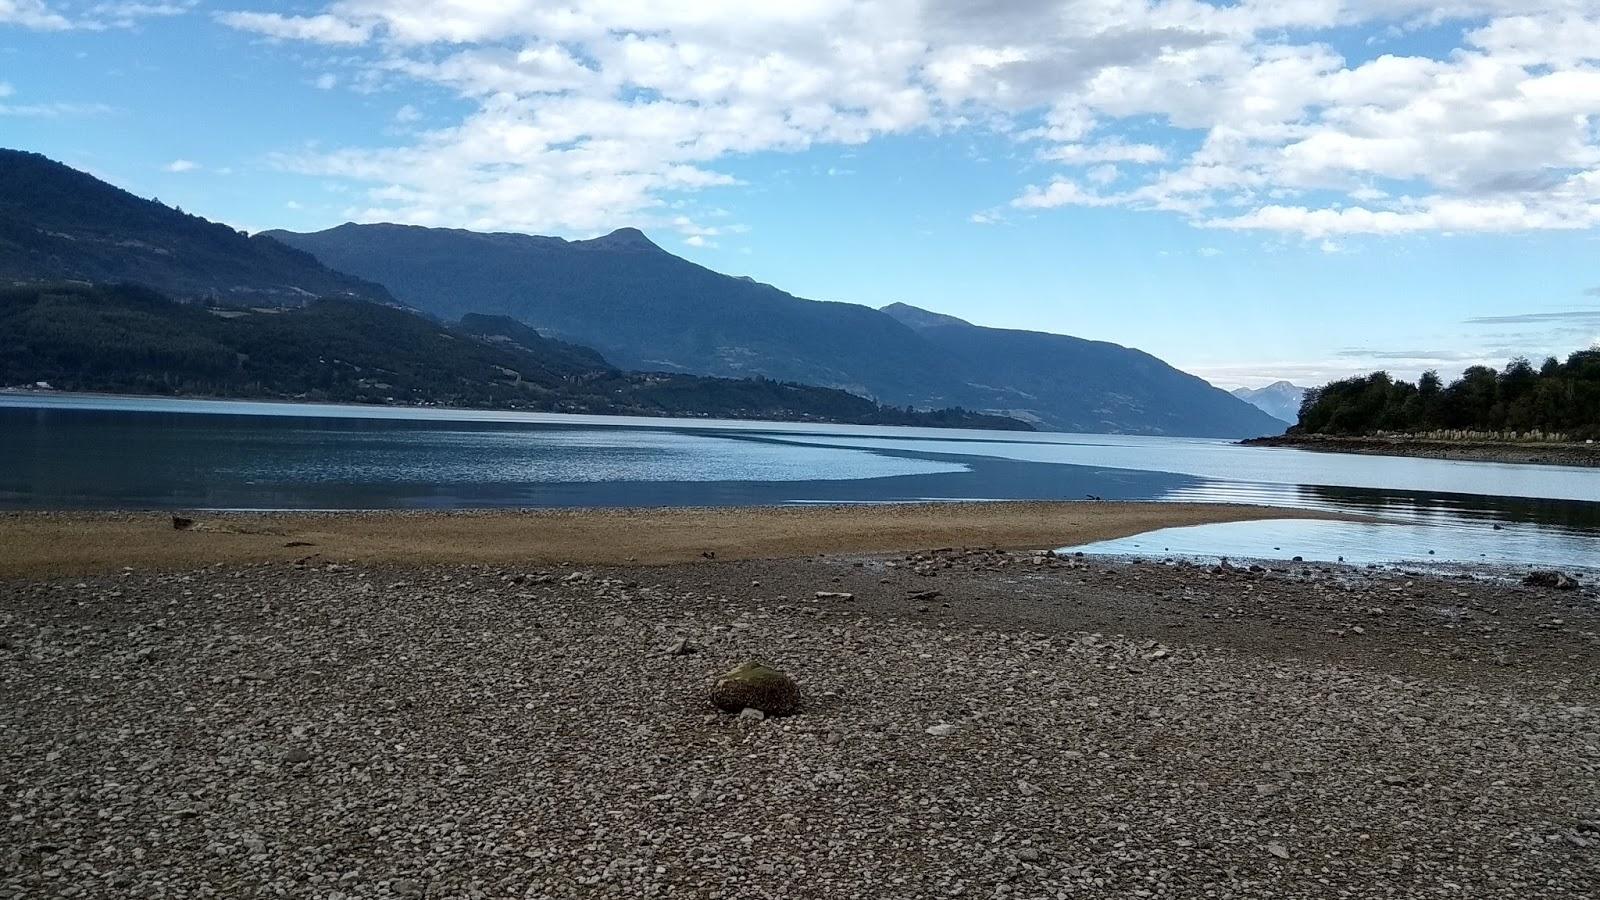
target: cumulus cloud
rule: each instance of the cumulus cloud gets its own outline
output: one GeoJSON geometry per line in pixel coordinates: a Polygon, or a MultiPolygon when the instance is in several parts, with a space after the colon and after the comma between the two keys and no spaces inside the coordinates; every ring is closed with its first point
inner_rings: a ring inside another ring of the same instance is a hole
{"type": "Polygon", "coordinates": [[[164,170],[170,173],[185,173],[194,171],[201,168],[200,164],[190,160],[180,158],[172,161],[164,167],[164,170]]]}
{"type": "Polygon", "coordinates": [[[64,16],[54,11],[41,0],[0,0],[0,25],[11,25],[38,30],[63,30],[72,27],[72,23],[64,16]]]}
{"type": "Polygon", "coordinates": [[[1075,182],[1066,178],[1057,177],[1045,186],[1029,185],[1019,197],[1011,201],[1012,206],[1024,209],[1046,209],[1067,206],[1111,206],[1121,204],[1121,198],[1114,196],[1104,196],[1085,189],[1075,182]]]}
{"type": "Polygon", "coordinates": [[[535,229],[602,227],[665,208],[673,194],[734,183],[719,167],[732,156],[857,143],[915,131],[989,130],[1028,147],[1026,155],[1048,169],[1008,201],[1011,208],[1120,207],[1186,217],[1200,227],[1296,234],[1338,250],[1337,236],[1592,228],[1600,196],[1600,0],[1243,0],[1227,4],[1182,0],[884,0],[868,4],[837,0],[766,4],[711,0],[691,4],[563,3],[552,0],[337,0],[299,15],[224,11],[220,22],[271,39],[353,48],[369,79],[417,81],[452,91],[475,108],[449,127],[411,133],[400,144],[287,154],[287,166],[369,183],[368,203],[354,214],[411,221],[535,229]],[[1377,54],[1350,35],[1422,28],[1457,37],[1449,51],[1377,54]]]}

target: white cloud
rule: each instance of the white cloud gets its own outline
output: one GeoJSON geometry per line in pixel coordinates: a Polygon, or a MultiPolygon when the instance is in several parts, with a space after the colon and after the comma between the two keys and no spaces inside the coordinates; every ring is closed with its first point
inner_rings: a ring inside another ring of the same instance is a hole
{"type": "Polygon", "coordinates": [[[13,25],[40,31],[62,31],[72,29],[97,30],[134,27],[144,20],[154,18],[167,18],[188,13],[196,4],[197,0],[173,0],[169,2],[104,2],[93,5],[71,14],[61,11],[61,6],[48,4],[42,0],[0,0],[0,26],[13,25]]]}
{"type": "Polygon", "coordinates": [[[402,124],[412,124],[421,120],[422,116],[421,112],[414,106],[409,104],[405,104],[395,111],[394,118],[395,122],[402,124]]]}
{"type": "Polygon", "coordinates": [[[245,12],[222,12],[217,19],[229,27],[259,34],[276,39],[301,40],[327,44],[348,45],[364,43],[371,35],[370,29],[331,15],[321,15],[305,17],[289,16],[273,13],[245,12]]]}
{"type": "Polygon", "coordinates": [[[0,98],[10,97],[15,91],[13,86],[6,82],[0,82],[0,98]]]}
{"type": "Polygon", "coordinates": [[[1333,235],[1397,235],[1428,231],[1459,233],[1490,233],[1534,229],[1585,229],[1600,224],[1600,206],[1587,202],[1572,205],[1548,204],[1534,206],[1517,199],[1457,200],[1432,197],[1419,208],[1399,210],[1375,210],[1363,207],[1326,208],[1268,205],[1237,216],[1209,219],[1203,223],[1208,227],[1242,230],[1283,231],[1318,239],[1333,235]]]}
{"type": "Polygon", "coordinates": [[[1121,172],[1117,166],[1108,163],[1091,168],[1085,174],[1089,180],[1101,185],[1109,185],[1117,181],[1121,176],[1121,172]]]}
{"type": "Polygon", "coordinates": [[[434,224],[582,231],[655,218],[679,193],[735,184],[718,166],[732,156],[860,143],[891,134],[989,129],[1019,142],[1048,169],[1010,202],[1013,208],[1121,207],[1185,217],[1199,226],[1282,232],[1322,241],[1338,235],[1594,228],[1600,188],[1600,0],[1243,0],[1225,5],[1191,0],[915,0],[660,4],[605,0],[577,5],[543,0],[336,0],[301,15],[225,11],[220,22],[271,38],[362,48],[339,61],[365,66],[357,85],[413,80],[448,89],[476,107],[446,128],[392,131],[399,144],[285,154],[285,166],[367,184],[367,202],[352,214],[434,224]],[[1404,33],[1424,26],[1459,38],[1448,52],[1374,55],[1350,35],[1404,33]]]}
{"type": "Polygon", "coordinates": [[[0,25],[13,25],[36,30],[64,30],[72,27],[72,23],[64,16],[54,11],[41,0],[0,0],[0,25]]]}
{"type": "Polygon", "coordinates": [[[25,29],[46,30],[63,30],[72,28],[72,22],[60,13],[53,10],[41,0],[0,0],[0,26],[21,26],[25,29]]]}
{"type": "Polygon", "coordinates": [[[1029,185],[1021,195],[1011,201],[1013,207],[1028,209],[1045,209],[1069,206],[1101,207],[1118,205],[1121,201],[1119,197],[1101,195],[1085,190],[1075,182],[1059,176],[1043,187],[1029,185]]]}
{"type": "Polygon", "coordinates": [[[164,170],[170,173],[185,173],[194,171],[201,168],[200,164],[189,160],[180,158],[171,162],[164,167],[164,170]]]}
{"type": "Polygon", "coordinates": [[[49,119],[103,115],[111,113],[113,109],[107,105],[94,103],[51,102],[51,103],[12,104],[0,103],[0,116],[12,117],[49,119]]]}
{"type": "Polygon", "coordinates": [[[1040,154],[1043,159],[1070,164],[1081,164],[1115,162],[1147,164],[1160,163],[1167,159],[1167,152],[1159,147],[1148,144],[1129,144],[1120,139],[1112,139],[1092,144],[1074,143],[1061,144],[1047,149],[1040,154]]]}
{"type": "Polygon", "coordinates": [[[337,86],[338,82],[338,77],[331,73],[322,73],[313,81],[313,85],[320,90],[330,90],[337,86]]]}
{"type": "Polygon", "coordinates": [[[169,18],[186,14],[196,5],[196,0],[183,0],[183,2],[107,2],[96,4],[88,9],[80,23],[80,27],[99,28],[131,28],[145,19],[169,18]]]}

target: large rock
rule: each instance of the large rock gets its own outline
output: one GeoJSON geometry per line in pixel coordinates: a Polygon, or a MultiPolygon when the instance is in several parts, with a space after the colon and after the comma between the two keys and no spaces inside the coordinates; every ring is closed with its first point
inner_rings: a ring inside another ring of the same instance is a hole
{"type": "Polygon", "coordinates": [[[752,659],[718,678],[709,696],[714,705],[727,712],[739,713],[746,709],[756,709],[767,715],[776,716],[790,715],[798,711],[800,704],[800,694],[796,682],[786,674],[763,663],[752,659]]]}
{"type": "Polygon", "coordinates": [[[1561,590],[1576,590],[1580,585],[1576,579],[1562,572],[1556,571],[1535,571],[1526,576],[1523,580],[1523,585],[1561,590]]]}

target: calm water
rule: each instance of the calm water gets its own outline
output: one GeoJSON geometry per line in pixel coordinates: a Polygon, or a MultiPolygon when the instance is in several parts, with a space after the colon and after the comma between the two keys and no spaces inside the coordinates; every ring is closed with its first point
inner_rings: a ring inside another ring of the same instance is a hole
{"type": "Polygon", "coordinates": [[[1355,528],[1277,522],[1245,528],[1205,528],[1150,536],[1131,552],[1153,553],[1156,545],[1195,555],[1346,557],[1349,561],[1441,560],[1600,565],[1600,470],[1339,455],[1239,446],[1216,440],[602,417],[369,407],[0,394],[0,506],[14,508],[365,509],[512,506],[739,505],[783,503],[1102,498],[1246,502],[1376,514],[1398,525],[1355,528]]]}

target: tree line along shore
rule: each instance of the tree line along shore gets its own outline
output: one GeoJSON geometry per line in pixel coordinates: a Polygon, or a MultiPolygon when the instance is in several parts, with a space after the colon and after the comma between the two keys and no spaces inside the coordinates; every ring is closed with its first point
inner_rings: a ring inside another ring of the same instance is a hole
{"type": "Polygon", "coordinates": [[[1243,443],[1259,446],[1283,446],[1315,450],[1450,459],[1585,466],[1600,464],[1600,354],[1600,348],[1571,353],[1564,362],[1552,356],[1536,369],[1526,358],[1515,358],[1501,370],[1473,365],[1447,386],[1436,371],[1425,372],[1415,383],[1399,380],[1384,371],[1340,380],[1307,391],[1299,412],[1299,421],[1285,435],[1252,439],[1243,443]]]}

